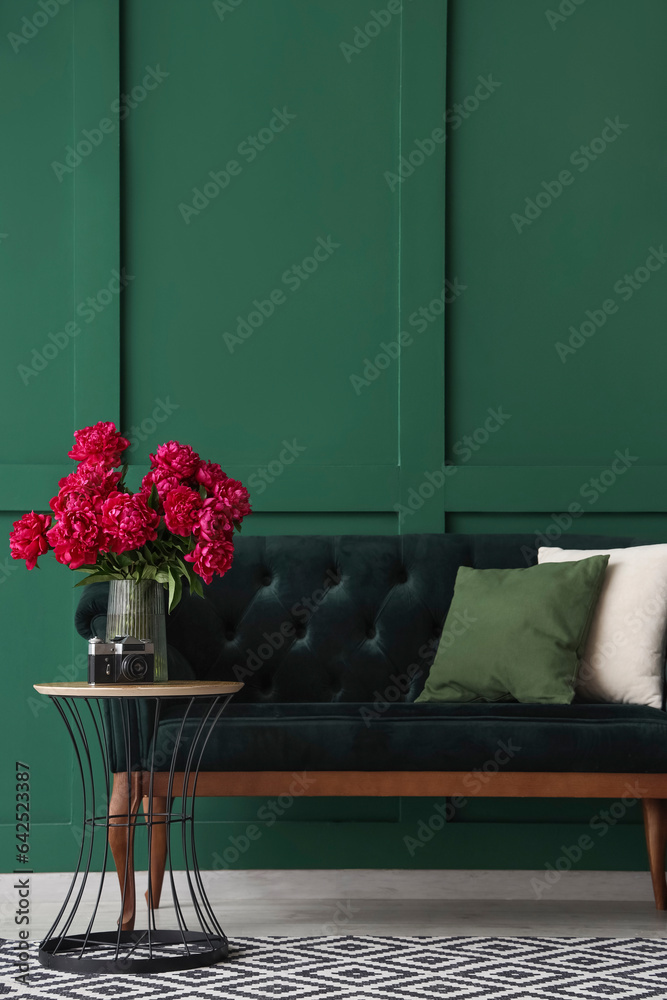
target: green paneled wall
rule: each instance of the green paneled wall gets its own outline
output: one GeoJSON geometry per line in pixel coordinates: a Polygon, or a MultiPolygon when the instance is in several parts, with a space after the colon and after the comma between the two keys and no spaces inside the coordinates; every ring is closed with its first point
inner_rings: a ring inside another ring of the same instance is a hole
{"type": "MultiPolygon", "coordinates": [[[[667,67],[661,51],[667,28],[667,7],[658,0],[586,0],[563,22],[546,18],[545,10],[559,5],[522,0],[465,0],[451,5],[450,101],[469,92],[478,70],[502,84],[452,135],[448,149],[448,267],[470,287],[451,307],[448,332],[447,434],[449,446],[476,425],[487,405],[502,405],[513,417],[469,462],[489,466],[607,466],[617,449],[629,448],[644,466],[666,465],[667,447],[661,429],[665,415],[662,379],[667,353],[660,326],[667,295],[667,266],[627,280],[665,240],[667,197],[663,176],[665,137],[658,123],[667,86],[667,67]],[[571,177],[558,194],[558,175],[566,169],[571,177]],[[606,315],[601,305],[611,299],[616,312],[606,315]],[[526,223],[526,199],[537,203],[526,223]]],[[[653,499],[665,507],[665,492],[653,499]]]]}
{"type": "MultiPolygon", "coordinates": [[[[131,438],[135,477],[157,443],[183,439],[249,483],[257,512],[246,526],[253,533],[440,531],[545,531],[572,502],[583,508],[571,529],[667,538],[667,465],[662,430],[663,321],[667,268],[636,272],[665,237],[663,110],[667,8],[661,0],[587,0],[566,17],[533,0],[413,0],[406,5],[324,0],[72,0],[33,35],[22,20],[35,12],[28,0],[0,7],[0,76],[7,155],[0,165],[4,197],[0,225],[5,364],[0,371],[5,426],[0,463],[0,521],[4,534],[23,508],[45,509],[75,426],[115,418],[131,438]],[[446,457],[458,466],[456,474],[410,517],[396,513],[446,457]],[[107,287],[116,268],[127,285],[87,321],[86,300],[107,287]],[[605,491],[586,488],[626,448],[634,459],[605,491]],[[68,167],[67,148],[87,139],[91,147],[68,167]],[[286,441],[296,453],[293,463],[279,463],[286,441]],[[45,365],[33,356],[51,342],[45,365]],[[71,321],[80,331],[59,338],[71,321]]],[[[575,841],[605,803],[475,801],[421,848],[407,848],[438,802],[420,800],[299,800],[247,850],[237,850],[263,799],[201,801],[200,862],[211,868],[225,851],[238,867],[544,867],[575,841]]],[[[81,675],[82,641],[72,633],[73,581],[53,563],[34,574],[5,561],[0,586],[7,663],[2,760],[28,759],[33,769],[33,862],[37,871],[73,867],[79,816],[71,753],[53,709],[27,699],[36,678],[81,675]]],[[[581,861],[581,868],[645,868],[641,826],[634,808],[581,861]]],[[[2,868],[13,868],[11,767],[0,777],[2,868]]]]}
{"type": "Polygon", "coordinates": [[[0,6],[0,91],[6,150],[0,164],[2,218],[0,235],[3,364],[0,370],[0,394],[4,432],[0,446],[0,529],[4,538],[0,571],[4,675],[2,705],[0,791],[0,842],[3,871],[16,866],[13,819],[15,811],[14,762],[18,759],[31,765],[33,863],[36,870],[73,868],[76,856],[71,832],[74,761],[66,733],[54,707],[33,692],[32,683],[46,677],[65,679],[81,676],[81,641],[73,642],[74,579],[52,561],[31,574],[9,557],[8,534],[12,521],[27,509],[44,510],[69,462],[66,457],[73,429],[106,415],[115,420],[118,401],[118,297],[105,292],[118,264],[118,135],[97,148],[83,146],[80,164],[68,149],[84,140],[81,129],[90,127],[112,99],[118,78],[117,56],[118,26],[113,4],[95,0],[64,6],[44,22],[43,11],[34,25],[35,5],[25,2],[0,6]]]}

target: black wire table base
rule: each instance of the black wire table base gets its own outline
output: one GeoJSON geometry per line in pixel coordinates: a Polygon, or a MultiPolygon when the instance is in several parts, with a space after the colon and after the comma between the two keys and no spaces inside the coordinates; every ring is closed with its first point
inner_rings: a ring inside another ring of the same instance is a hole
{"type": "Polygon", "coordinates": [[[39,958],[42,965],[57,970],[85,974],[105,972],[143,974],[190,969],[214,964],[228,956],[229,949],[226,937],[206,936],[192,931],[158,930],[152,933],[150,950],[147,941],[147,930],[141,931],[121,931],[119,950],[116,932],[99,932],[88,935],[84,957],[73,953],[81,951],[82,936],[61,937],[44,942],[40,945],[39,958]],[[184,944],[188,945],[190,954],[182,952],[184,944]]]}
{"type": "Polygon", "coordinates": [[[155,973],[209,966],[228,956],[228,943],[205,892],[197,858],[195,831],[196,787],[203,753],[216,723],[232,694],[189,694],[179,700],[186,708],[172,721],[177,733],[170,741],[170,762],[164,749],[156,746],[163,703],[175,699],[163,693],[142,697],[143,707],[136,697],[97,695],[95,686],[86,687],[85,695],[50,694],[71,737],[83,792],[83,830],[76,869],[62,907],[39,948],[39,963],[49,968],[76,973],[155,973]],[[128,905],[134,902],[134,873],[130,860],[135,831],[146,828],[148,855],[148,885],[145,928],[126,929],[128,905]],[[105,878],[116,875],[107,871],[111,835],[125,837],[124,866],[119,865],[120,905],[116,930],[99,929],[96,924],[105,878]],[[166,842],[166,875],[169,879],[177,928],[165,929],[156,927],[151,859],[157,828],[166,842]],[[127,808],[110,812],[112,764],[122,755],[127,788],[127,808]],[[178,898],[172,861],[174,836],[179,835],[188,890],[183,901],[178,898]],[[162,797],[167,774],[166,811],[153,810],[156,769],[160,774],[162,797]],[[152,738],[147,748],[139,745],[142,728],[139,714],[147,711],[152,723],[152,738]],[[95,846],[104,837],[104,851],[101,871],[91,871],[95,846]],[[139,796],[148,798],[148,806],[144,816],[138,814],[139,796]],[[90,898],[83,904],[85,887],[93,890],[94,902],[90,910],[90,898]],[[116,738],[112,751],[110,732],[113,718],[116,738]],[[174,809],[175,791],[181,799],[180,809],[174,809]]]}

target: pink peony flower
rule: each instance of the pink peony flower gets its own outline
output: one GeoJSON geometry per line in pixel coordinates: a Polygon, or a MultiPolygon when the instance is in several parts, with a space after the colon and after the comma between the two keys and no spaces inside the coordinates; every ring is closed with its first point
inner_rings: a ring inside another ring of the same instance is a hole
{"type": "Polygon", "coordinates": [[[202,540],[211,542],[226,538],[230,538],[233,531],[233,524],[228,506],[218,497],[207,498],[202,502],[197,524],[194,530],[195,536],[202,540]]]}
{"type": "Polygon", "coordinates": [[[159,446],[155,455],[150,455],[152,467],[159,469],[180,480],[189,480],[194,478],[200,463],[200,458],[189,445],[182,445],[174,440],[159,446]]]}
{"type": "Polygon", "coordinates": [[[196,480],[199,484],[203,485],[209,494],[213,494],[217,485],[224,483],[229,478],[221,468],[219,464],[208,461],[201,461],[195,475],[196,480]]]}
{"type": "Polygon", "coordinates": [[[227,477],[224,482],[216,483],[215,490],[215,496],[221,500],[229,512],[229,517],[234,522],[238,522],[242,521],[244,517],[252,513],[252,509],[250,505],[248,492],[241,482],[235,480],[227,477]]]}
{"type": "Polygon", "coordinates": [[[82,465],[75,471],[59,481],[60,489],[58,495],[51,500],[49,505],[55,514],[59,515],[77,502],[77,498],[88,499],[95,507],[99,511],[105,499],[115,490],[121,475],[119,470],[82,465]]]}
{"type": "Polygon", "coordinates": [[[76,443],[69,453],[69,457],[86,465],[109,468],[120,465],[120,457],[122,453],[129,445],[129,441],[120,435],[113,422],[100,422],[95,425],[75,431],[74,435],[76,443]]]}
{"type": "Polygon", "coordinates": [[[155,485],[161,502],[163,502],[167,494],[182,484],[180,479],[160,468],[150,470],[143,478],[140,493],[150,495],[153,485],[155,485]]]}
{"type": "Polygon", "coordinates": [[[10,550],[13,559],[25,559],[28,571],[32,569],[37,565],[37,558],[48,551],[49,545],[46,534],[52,519],[50,515],[38,514],[32,511],[13,523],[13,529],[10,535],[10,550]]]}
{"type": "Polygon", "coordinates": [[[97,548],[88,548],[84,545],[75,539],[69,538],[64,538],[60,540],[51,539],[54,546],[54,554],[57,561],[70,567],[70,569],[74,570],[84,566],[94,565],[96,561],[99,551],[97,548]]]}
{"type": "Polygon", "coordinates": [[[180,485],[169,491],[164,498],[165,523],[167,528],[175,534],[183,536],[190,536],[199,523],[201,506],[203,502],[198,492],[186,485],[180,485]]]}
{"type": "Polygon", "coordinates": [[[98,512],[88,497],[71,495],[67,508],[59,515],[58,522],[47,533],[48,540],[54,549],[55,557],[58,562],[68,564],[71,569],[76,569],[85,564],[94,564],[105,539],[100,525],[98,512]]]}
{"type": "Polygon", "coordinates": [[[241,482],[229,478],[218,463],[202,460],[191,447],[172,440],[159,446],[151,459],[151,467],[137,493],[128,493],[118,468],[122,453],[130,445],[111,422],[101,422],[75,431],[75,444],[68,455],[80,464],[73,472],[59,480],[59,492],[49,501],[53,516],[31,512],[14,523],[10,536],[11,555],[15,559],[25,559],[28,569],[35,568],[39,557],[53,547],[56,560],[75,570],[97,567],[101,575],[122,575],[133,560],[145,558],[150,565],[166,563],[176,574],[184,573],[183,558],[193,565],[193,572],[209,585],[216,575],[223,576],[232,565],[234,531],[251,511],[248,492],[241,482]],[[118,553],[133,552],[132,558],[116,562],[107,553],[118,553]],[[156,511],[148,504],[153,490],[157,493],[156,511]],[[159,544],[151,547],[165,518],[159,544]],[[194,540],[184,544],[178,537],[194,540]],[[137,551],[151,545],[143,554],[137,551]],[[193,545],[191,553],[182,554],[193,545]]]}
{"type": "Polygon", "coordinates": [[[106,536],[105,549],[118,553],[139,548],[148,542],[157,539],[157,530],[160,520],[160,515],[149,507],[144,493],[130,494],[115,492],[103,503],[101,524],[106,536]]]}
{"type": "Polygon", "coordinates": [[[184,557],[186,561],[193,563],[194,570],[207,584],[211,583],[214,575],[222,576],[228,571],[232,564],[233,554],[233,543],[227,538],[215,542],[199,541],[192,552],[184,557]]]}

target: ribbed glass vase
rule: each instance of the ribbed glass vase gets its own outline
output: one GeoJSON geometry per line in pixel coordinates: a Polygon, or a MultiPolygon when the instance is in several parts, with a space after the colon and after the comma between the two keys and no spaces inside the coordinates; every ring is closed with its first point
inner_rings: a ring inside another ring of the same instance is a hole
{"type": "Polygon", "coordinates": [[[116,635],[127,635],[144,640],[151,639],[155,646],[155,681],[167,681],[168,677],[164,586],[154,581],[112,580],[110,584],[107,619],[106,640],[111,641],[116,635]]]}

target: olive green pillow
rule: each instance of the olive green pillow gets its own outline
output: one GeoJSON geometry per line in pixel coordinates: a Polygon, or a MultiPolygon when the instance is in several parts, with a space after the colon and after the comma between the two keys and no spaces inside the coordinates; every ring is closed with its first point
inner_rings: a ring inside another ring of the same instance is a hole
{"type": "Polygon", "coordinates": [[[575,679],[605,574],[609,555],[602,555],[571,562],[542,564],[523,569],[483,569],[459,568],[452,601],[432,667],[418,702],[508,701],[568,704],[573,700],[575,679]]]}

